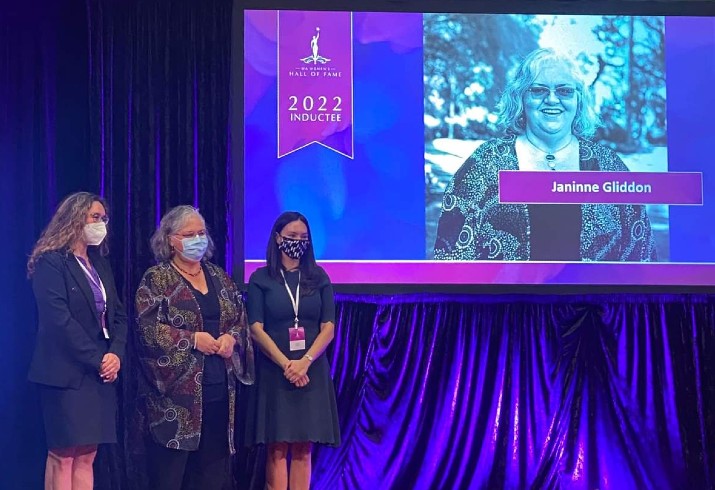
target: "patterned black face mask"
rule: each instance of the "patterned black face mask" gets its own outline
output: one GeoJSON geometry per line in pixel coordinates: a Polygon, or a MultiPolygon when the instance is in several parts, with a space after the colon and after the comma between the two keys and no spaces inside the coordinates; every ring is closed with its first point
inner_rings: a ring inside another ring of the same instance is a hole
{"type": "Polygon", "coordinates": [[[283,237],[283,241],[279,243],[278,248],[288,256],[292,259],[299,260],[303,256],[309,245],[309,240],[304,240],[294,239],[283,237]]]}

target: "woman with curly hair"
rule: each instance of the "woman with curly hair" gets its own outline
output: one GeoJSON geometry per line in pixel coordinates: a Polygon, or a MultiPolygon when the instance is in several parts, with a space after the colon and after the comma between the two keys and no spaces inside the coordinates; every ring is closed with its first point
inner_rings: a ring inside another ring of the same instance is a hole
{"type": "Polygon", "coordinates": [[[93,464],[98,444],[117,442],[115,421],[117,408],[115,381],[118,377],[125,348],[127,329],[126,313],[118,295],[109,262],[105,258],[107,251],[106,239],[108,218],[106,204],[101,197],[87,192],[78,192],[64,199],[34,247],[27,266],[38,310],[39,328],[28,379],[39,386],[48,450],[45,477],[45,490],[89,490],[93,488],[93,464]]]}
{"type": "Polygon", "coordinates": [[[499,200],[499,170],[541,171],[629,171],[614,150],[590,140],[599,123],[590,92],[584,82],[574,61],[550,49],[538,49],[529,54],[519,66],[501,97],[499,122],[504,134],[481,145],[460,167],[445,191],[434,251],[436,260],[567,261],[656,261],[655,245],[649,219],[643,205],[584,204],[501,204],[499,200]]]}

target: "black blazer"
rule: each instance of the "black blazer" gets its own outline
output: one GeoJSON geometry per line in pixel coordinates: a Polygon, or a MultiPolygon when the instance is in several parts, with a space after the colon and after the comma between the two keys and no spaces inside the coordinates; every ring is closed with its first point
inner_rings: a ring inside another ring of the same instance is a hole
{"type": "Polygon", "coordinates": [[[127,316],[118,296],[114,279],[109,263],[95,247],[88,247],[88,255],[93,266],[98,273],[106,290],[107,300],[107,312],[106,323],[110,337],[109,344],[104,338],[90,283],[75,257],[69,252],[55,251],[45,253],[37,261],[31,280],[38,310],[39,324],[36,343],[28,378],[33,382],[59,387],[78,388],[85,374],[98,375],[103,356],[110,351],[123,359],[127,335],[127,316]]]}

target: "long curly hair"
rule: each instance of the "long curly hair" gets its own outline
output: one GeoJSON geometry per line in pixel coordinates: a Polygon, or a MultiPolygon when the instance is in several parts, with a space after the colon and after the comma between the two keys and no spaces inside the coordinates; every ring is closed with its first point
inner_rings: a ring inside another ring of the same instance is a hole
{"type": "Polygon", "coordinates": [[[572,124],[572,132],[576,137],[591,138],[600,124],[600,120],[594,108],[593,99],[590,89],[586,86],[575,61],[569,57],[548,48],[536,49],[528,54],[516,70],[515,74],[505,88],[498,105],[499,112],[497,126],[506,133],[524,134],[526,127],[523,99],[526,92],[538,75],[540,70],[548,63],[559,63],[575,83],[578,96],[578,103],[574,120],[572,124]]]}
{"type": "MultiPolygon", "coordinates": [[[[76,192],[63,199],[53,216],[36,243],[28,260],[27,267],[28,278],[33,275],[38,258],[44,253],[59,250],[69,252],[72,245],[79,239],[83,237],[83,231],[86,223],[88,211],[94,202],[100,202],[108,215],[108,207],[104,199],[97,195],[86,192],[76,192]]],[[[106,238],[99,247],[100,253],[106,256],[108,249],[106,238]]]]}

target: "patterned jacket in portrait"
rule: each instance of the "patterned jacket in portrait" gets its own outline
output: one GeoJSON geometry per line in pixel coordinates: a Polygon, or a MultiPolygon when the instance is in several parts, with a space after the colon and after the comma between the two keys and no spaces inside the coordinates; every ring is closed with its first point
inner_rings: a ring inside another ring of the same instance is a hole
{"type": "MultiPolygon", "coordinates": [[[[163,263],[146,270],[136,294],[137,328],[136,343],[140,373],[139,388],[140,405],[144,411],[143,416],[153,439],[158,443],[175,449],[196,450],[200,441],[202,405],[202,378],[205,354],[193,349],[191,333],[203,331],[203,322],[198,303],[185,281],[169,263],[163,263]]],[[[236,395],[235,378],[245,384],[252,384],[255,378],[253,347],[247,325],[243,300],[234,282],[222,269],[207,262],[208,280],[213,281],[220,305],[220,334],[229,333],[236,339],[233,357],[225,360],[228,375],[229,405],[229,419],[227,423],[227,435],[230,452],[234,453],[233,431],[236,395]]]]}
{"type": "MultiPolygon", "coordinates": [[[[500,170],[519,170],[519,165],[515,148],[516,136],[510,135],[485,142],[461,166],[445,190],[433,256],[438,260],[482,260],[529,261],[531,254],[529,209],[527,204],[499,204],[498,174],[500,170]]],[[[581,208],[580,255],[582,261],[656,261],[654,238],[644,205],[582,204],[581,208]]],[[[612,171],[625,172],[629,169],[612,149],[579,137],[580,171],[612,171]]]]}

